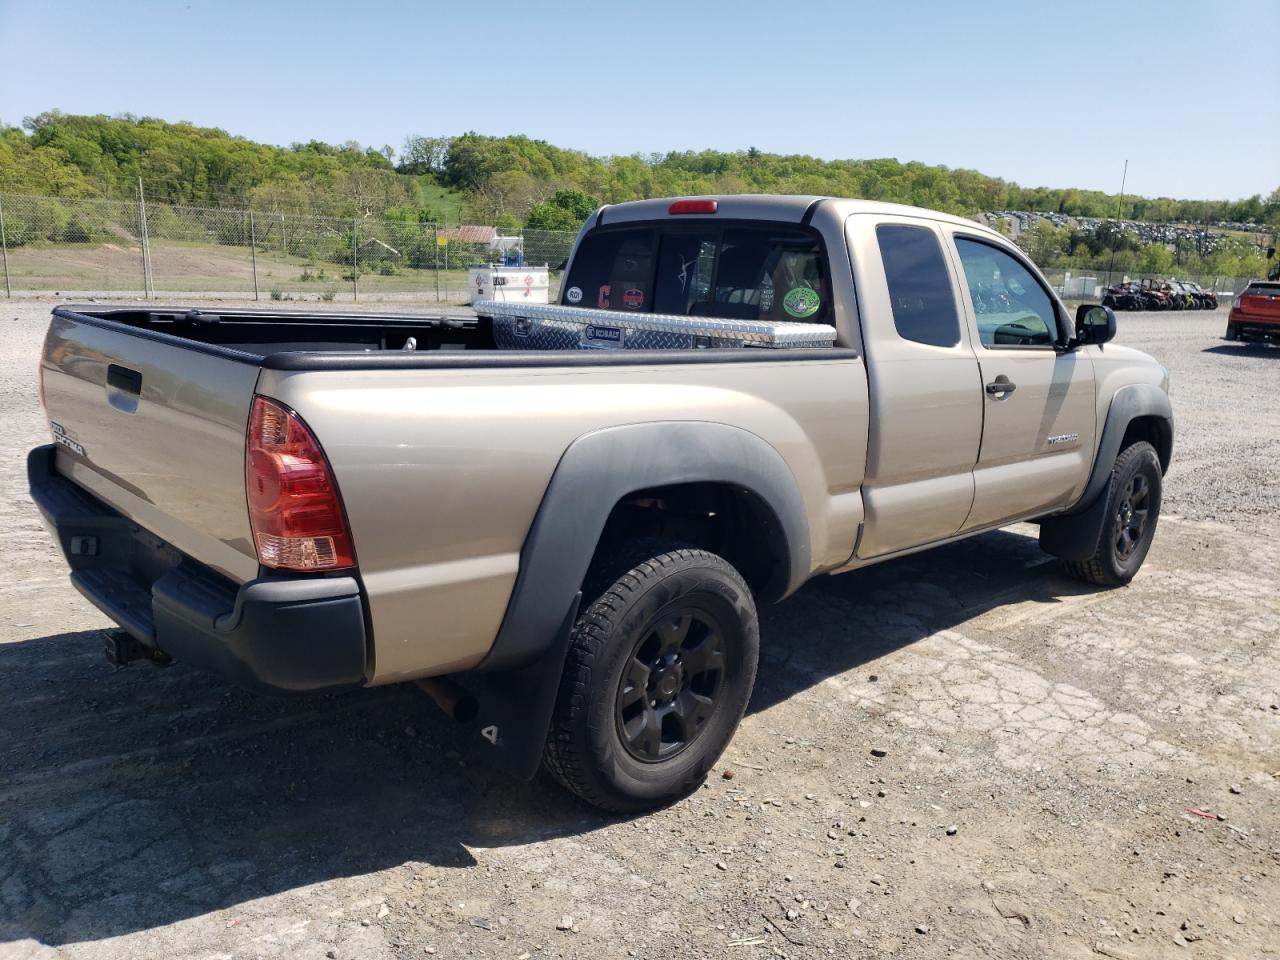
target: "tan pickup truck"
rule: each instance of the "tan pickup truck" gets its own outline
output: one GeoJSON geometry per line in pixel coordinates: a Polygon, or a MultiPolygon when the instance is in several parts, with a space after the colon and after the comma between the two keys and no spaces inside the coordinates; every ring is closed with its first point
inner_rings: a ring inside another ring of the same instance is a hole
{"type": "Polygon", "coordinates": [[[176,659],[243,683],[291,691],[418,681],[484,738],[481,746],[525,777],[543,762],[571,791],[608,810],[642,810],[693,790],[726,746],[746,708],[758,664],[757,604],[780,601],[816,574],[839,573],[1027,519],[1039,522],[1041,545],[1077,576],[1101,585],[1125,584],[1143,563],[1156,527],[1173,434],[1166,370],[1145,354],[1112,344],[1114,314],[1085,305],[1072,318],[1032,264],[1006,238],[964,219],[909,207],[829,198],[738,196],[606,205],[586,222],[564,274],[562,302],[521,316],[429,316],[78,306],[55,308],[39,372],[54,441],[29,455],[30,491],[65,551],[74,585],[122,628],[107,637],[114,661],[176,659]],[[774,330],[782,349],[696,336],[669,350],[625,331],[617,316],[660,329],[774,330]],[[584,331],[576,347],[547,350],[528,337],[538,317],[584,331]]]}

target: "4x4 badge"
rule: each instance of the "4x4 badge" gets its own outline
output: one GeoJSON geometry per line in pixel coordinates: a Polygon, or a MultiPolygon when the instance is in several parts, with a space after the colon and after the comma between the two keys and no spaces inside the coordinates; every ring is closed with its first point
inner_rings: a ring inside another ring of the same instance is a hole
{"type": "Polygon", "coordinates": [[[56,422],[50,420],[50,426],[54,442],[65,447],[81,457],[85,457],[85,451],[83,446],[66,435],[65,427],[56,422]]]}

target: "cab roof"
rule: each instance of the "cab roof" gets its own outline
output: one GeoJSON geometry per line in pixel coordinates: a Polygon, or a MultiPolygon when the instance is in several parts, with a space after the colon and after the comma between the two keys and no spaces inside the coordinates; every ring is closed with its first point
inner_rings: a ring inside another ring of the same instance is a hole
{"type": "Polygon", "coordinates": [[[971,220],[933,210],[902,204],[811,195],[739,194],[657,198],[603,206],[592,226],[672,218],[681,220],[722,219],[771,220],[782,222],[800,223],[815,204],[831,205],[844,216],[862,213],[922,217],[991,232],[990,228],[971,220]],[[671,214],[668,209],[676,200],[713,200],[717,202],[717,211],[713,214],[671,214]]]}

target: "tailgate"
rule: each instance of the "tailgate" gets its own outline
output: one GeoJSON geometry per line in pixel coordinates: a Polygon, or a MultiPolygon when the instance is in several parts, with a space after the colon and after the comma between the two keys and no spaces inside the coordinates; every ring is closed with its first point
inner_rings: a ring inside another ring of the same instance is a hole
{"type": "Polygon", "coordinates": [[[248,519],[245,489],[245,431],[258,374],[257,358],[62,310],[55,311],[42,359],[45,402],[54,438],[59,444],[55,469],[105,501],[145,529],[190,556],[240,582],[256,577],[258,566],[248,519]]]}
{"type": "Polygon", "coordinates": [[[1255,319],[1276,322],[1280,322],[1280,284],[1273,289],[1269,288],[1255,289],[1250,290],[1241,295],[1239,311],[1248,319],[1255,319]]]}

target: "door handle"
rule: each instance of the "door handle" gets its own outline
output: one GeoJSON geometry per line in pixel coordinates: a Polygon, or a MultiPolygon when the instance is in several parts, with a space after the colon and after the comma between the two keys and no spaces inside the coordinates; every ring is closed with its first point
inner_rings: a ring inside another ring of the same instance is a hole
{"type": "Polygon", "coordinates": [[[139,371],[115,364],[109,364],[107,372],[105,388],[108,401],[111,406],[125,413],[133,414],[138,408],[142,385],[142,375],[139,371]]]}
{"type": "Polygon", "coordinates": [[[1005,375],[999,375],[991,382],[986,384],[985,389],[986,393],[997,399],[1003,399],[1016,390],[1016,384],[1012,383],[1005,375]]]}
{"type": "Polygon", "coordinates": [[[107,384],[112,387],[135,396],[139,396],[141,391],[142,374],[138,371],[116,364],[109,364],[107,371],[107,384]]]}

